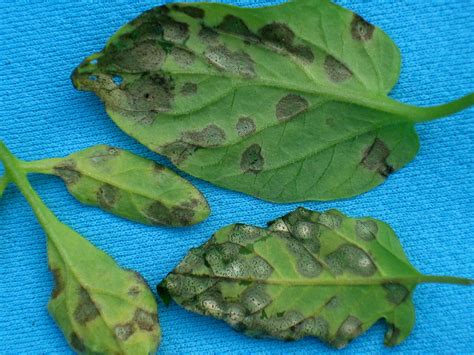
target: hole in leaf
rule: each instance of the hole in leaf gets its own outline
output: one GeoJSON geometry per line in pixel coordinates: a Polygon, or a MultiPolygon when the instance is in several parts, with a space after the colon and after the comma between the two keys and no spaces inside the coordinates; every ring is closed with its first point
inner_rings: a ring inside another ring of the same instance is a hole
{"type": "Polygon", "coordinates": [[[98,80],[97,79],[97,76],[93,75],[91,75],[90,77],[89,75],[89,80],[94,81],[98,80]]]}
{"type": "Polygon", "coordinates": [[[123,80],[123,78],[119,75],[114,75],[112,79],[113,81],[117,86],[122,84],[123,80]]]}

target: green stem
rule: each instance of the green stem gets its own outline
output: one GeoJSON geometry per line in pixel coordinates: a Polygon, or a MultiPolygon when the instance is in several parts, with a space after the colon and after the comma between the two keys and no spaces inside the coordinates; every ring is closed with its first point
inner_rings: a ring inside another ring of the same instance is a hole
{"type": "Polygon", "coordinates": [[[0,179],[0,197],[2,197],[3,193],[7,186],[8,186],[9,182],[8,176],[1,176],[0,179]]]}
{"type": "Polygon", "coordinates": [[[46,232],[50,231],[53,224],[56,224],[58,221],[54,214],[50,211],[36,192],[35,192],[27,178],[26,172],[21,167],[21,161],[16,158],[8,149],[2,141],[0,141],[0,159],[3,163],[7,172],[8,178],[17,185],[19,189],[29,203],[40,223],[46,232]]]}
{"type": "Polygon", "coordinates": [[[38,173],[43,174],[54,175],[55,174],[54,170],[56,166],[65,160],[62,158],[52,158],[48,159],[27,162],[22,160],[20,163],[21,168],[27,173],[38,173]]]}
{"type": "Polygon", "coordinates": [[[454,114],[455,113],[461,111],[474,105],[474,92],[463,97],[446,104],[429,107],[419,107],[405,104],[395,101],[393,101],[394,108],[396,109],[394,113],[399,115],[404,116],[417,123],[426,122],[454,114]]]}
{"type": "Polygon", "coordinates": [[[474,280],[472,279],[463,278],[450,276],[444,276],[426,275],[422,275],[420,278],[419,283],[445,283],[449,284],[466,285],[472,285],[474,284],[474,280]]]}

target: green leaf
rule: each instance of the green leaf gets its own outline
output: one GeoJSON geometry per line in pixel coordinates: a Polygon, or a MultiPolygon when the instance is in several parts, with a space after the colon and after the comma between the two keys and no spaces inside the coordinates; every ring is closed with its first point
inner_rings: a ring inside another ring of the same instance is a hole
{"type": "Polygon", "coordinates": [[[10,153],[0,141],[0,158],[5,164],[9,178],[17,185],[30,204],[47,235],[48,263],[56,282],[48,306],[48,310],[57,323],[72,348],[79,353],[94,354],[148,354],[156,351],[161,339],[161,331],[158,323],[157,306],[154,296],[145,281],[138,273],[122,268],[107,254],[99,250],[72,229],[60,222],[41,200],[28,181],[19,161],[10,153]]]}
{"type": "Polygon", "coordinates": [[[62,159],[51,159],[35,162],[23,163],[23,167],[30,172],[38,172],[59,175],[66,183],[69,191],[82,203],[99,207],[105,210],[128,219],[147,224],[174,226],[187,226],[199,223],[206,219],[210,212],[206,199],[194,186],[171,170],[154,162],[117,148],[102,145],[89,148],[62,159]]]}
{"type": "Polygon", "coordinates": [[[351,340],[363,333],[382,317],[389,324],[384,343],[390,347],[399,344],[411,333],[415,320],[415,312],[412,300],[412,293],[417,284],[423,282],[439,282],[472,284],[471,280],[449,277],[427,276],[420,274],[408,261],[394,232],[387,224],[371,218],[352,219],[335,210],[320,213],[301,208],[271,223],[267,229],[239,224],[228,226],[218,231],[207,243],[191,251],[158,287],[160,294],[171,298],[190,311],[224,320],[235,329],[255,337],[269,336],[287,340],[294,340],[309,336],[314,336],[337,348],[345,347],[351,340]]]}
{"type": "Polygon", "coordinates": [[[474,94],[439,107],[421,108],[403,104],[388,98],[387,94],[398,80],[400,68],[400,51],[386,34],[357,15],[326,0],[295,0],[278,6],[252,9],[217,4],[201,3],[163,6],[147,11],[114,34],[102,51],[87,58],[72,74],[73,84],[80,90],[93,91],[104,101],[108,114],[121,129],[151,149],[166,156],[183,171],[223,187],[243,192],[267,200],[278,202],[339,199],[361,194],[381,184],[391,174],[400,169],[415,157],[419,144],[414,124],[451,114],[474,103],[474,94]]]}

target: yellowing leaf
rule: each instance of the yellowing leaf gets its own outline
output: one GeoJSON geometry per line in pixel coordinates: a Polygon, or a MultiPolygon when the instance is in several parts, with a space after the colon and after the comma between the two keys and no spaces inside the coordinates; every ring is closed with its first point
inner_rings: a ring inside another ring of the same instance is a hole
{"type": "Polygon", "coordinates": [[[97,206],[107,211],[131,220],[147,224],[171,226],[187,226],[199,223],[206,219],[210,212],[206,199],[194,186],[171,170],[150,160],[143,158],[124,150],[104,145],[99,145],[81,151],[64,158],[49,159],[41,161],[22,163],[23,167],[30,172],[37,172],[58,175],[64,180],[70,192],[80,201],[86,204],[97,206]]]}

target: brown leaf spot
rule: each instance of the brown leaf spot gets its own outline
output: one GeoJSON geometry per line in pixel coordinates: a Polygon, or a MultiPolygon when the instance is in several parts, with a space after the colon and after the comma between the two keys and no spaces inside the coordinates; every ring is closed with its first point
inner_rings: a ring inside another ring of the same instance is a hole
{"type": "Polygon", "coordinates": [[[294,32],[286,25],[281,23],[272,23],[264,26],[259,30],[259,34],[264,41],[274,45],[276,49],[288,48],[288,47],[292,46],[295,36],[294,32]]]}
{"type": "Polygon", "coordinates": [[[82,340],[75,331],[70,334],[70,338],[69,340],[72,347],[79,352],[82,353],[86,352],[87,349],[86,349],[85,345],[82,340]]]}
{"type": "Polygon", "coordinates": [[[157,174],[161,174],[162,172],[166,170],[166,167],[157,163],[154,163],[153,166],[153,172],[157,174]]]}
{"type": "Polygon", "coordinates": [[[273,301],[271,297],[265,290],[265,286],[258,284],[246,289],[242,295],[242,305],[252,314],[257,312],[263,309],[273,301]]]}
{"type": "Polygon", "coordinates": [[[194,83],[190,82],[185,82],[181,89],[181,94],[184,96],[191,96],[196,94],[198,89],[198,85],[194,83]]]}
{"type": "Polygon", "coordinates": [[[205,43],[212,44],[216,43],[217,39],[218,39],[219,35],[215,30],[203,24],[198,34],[198,35],[205,43]]]}
{"type": "Polygon", "coordinates": [[[330,229],[335,229],[339,228],[342,223],[342,219],[340,215],[336,213],[331,211],[327,211],[319,215],[318,219],[318,223],[330,229]]]}
{"type": "Polygon", "coordinates": [[[185,203],[180,206],[176,206],[172,208],[171,213],[173,219],[173,223],[174,225],[185,226],[191,225],[193,221],[193,218],[195,214],[194,206],[185,203]]]}
{"type": "Polygon", "coordinates": [[[214,66],[218,69],[227,72],[249,78],[255,77],[255,72],[254,63],[250,55],[242,51],[237,51],[233,52],[223,45],[209,46],[204,54],[210,64],[214,66]]]}
{"type": "Polygon", "coordinates": [[[92,300],[87,290],[80,286],[79,293],[79,302],[77,306],[74,311],[74,318],[79,324],[83,325],[90,321],[94,320],[99,315],[99,311],[95,304],[92,300]]]}
{"type": "Polygon", "coordinates": [[[154,41],[139,42],[134,48],[115,50],[109,53],[110,56],[109,61],[113,59],[113,64],[127,71],[133,72],[156,71],[160,69],[166,58],[166,54],[162,47],[154,41]]]}
{"type": "Polygon", "coordinates": [[[133,286],[129,288],[128,294],[129,296],[134,297],[138,296],[140,293],[141,292],[139,287],[137,286],[133,286]]]}
{"type": "Polygon", "coordinates": [[[303,97],[299,95],[293,94],[288,94],[279,101],[276,107],[276,116],[278,120],[282,121],[286,121],[306,111],[309,105],[307,100],[303,97]]]}
{"type": "Polygon", "coordinates": [[[324,69],[328,77],[331,81],[336,83],[340,83],[347,80],[352,77],[352,72],[346,66],[331,55],[327,55],[324,62],[324,69]]]}
{"type": "Polygon", "coordinates": [[[163,36],[164,40],[174,43],[182,43],[186,41],[189,37],[189,28],[188,24],[183,22],[179,22],[166,15],[159,16],[159,22],[163,29],[163,36]]]}
{"type": "Polygon", "coordinates": [[[369,220],[361,221],[363,220],[359,220],[356,222],[355,229],[357,237],[363,240],[367,241],[371,241],[376,239],[376,236],[378,231],[378,227],[375,221],[369,220]]]}
{"type": "Polygon", "coordinates": [[[174,164],[179,165],[187,159],[197,150],[197,146],[181,141],[176,141],[159,148],[159,152],[164,155],[168,157],[174,164]]]}
{"type": "Polygon", "coordinates": [[[306,62],[310,63],[314,61],[314,54],[310,47],[303,45],[294,45],[295,37],[294,33],[287,25],[280,23],[274,23],[263,26],[259,31],[259,33],[265,46],[278,53],[287,52],[301,59],[306,62]]]}
{"type": "Polygon", "coordinates": [[[260,145],[257,144],[253,144],[247,148],[243,153],[241,157],[240,168],[245,172],[249,172],[254,174],[258,174],[259,172],[263,170],[264,163],[264,159],[261,153],[262,149],[260,145]]]}
{"type": "Polygon", "coordinates": [[[377,171],[382,177],[388,177],[395,169],[387,163],[387,159],[390,155],[390,150],[382,140],[376,138],[374,142],[366,151],[362,160],[362,164],[369,170],[377,171]]]}
{"type": "Polygon", "coordinates": [[[336,348],[340,349],[344,347],[353,339],[360,335],[363,331],[362,326],[362,322],[357,317],[350,315],[343,321],[338,330],[334,339],[333,344],[336,348]]]}
{"type": "Polygon", "coordinates": [[[212,124],[199,131],[192,131],[183,133],[183,141],[184,141],[198,147],[216,147],[221,145],[225,140],[225,133],[222,128],[221,128],[216,125],[212,124]]]}
{"type": "Polygon", "coordinates": [[[130,270],[131,273],[133,277],[133,279],[137,281],[138,283],[143,285],[147,287],[148,289],[148,285],[146,281],[142,275],[138,272],[133,270],[130,270]]]}
{"type": "Polygon", "coordinates": [[[303,337],[306,336],[312,336],[317,337],[323,340],[327,338],[329,334],[329,330],[330,326],[327,320],[320,316],[313,318],[315,317],[310,317],[306,319],[295,327],[295,332],[303,337]]]}
{"type": "Polygon", "coordinates": [[[169,209],[159,201],[155,201],[147,208],[145,214],[152,224],[157,225],[171,225],[173,220],[169,209]]]}
{"type": "Polygon", "coordinates": [[[216,28],[221,31],[227,33],[233,34],[237,36],[241,37],[246,41],[253,43],[255,43],[259,41],[258,37],[251,31],[243,20],[233,15],[226,15],[221,22],[216,28]]]}
{"type": "Polygon", "coordinates": [[[115,326],[114,331],[116,337],[121,341],[125,341],[131,336],[135,333],[136,329],[133,323],[125,323],[127,324],[119,325],[115,326]]]}
{"type": "Polygon", "coordinates": [[[115,204],[116,204],[120,197],[120,190],[116,187],[109,184],[104,184],[98,189],[97,194],[97,200],[100,206],[104,209],[108,210],[112,209],[115,204]]]}
{"type": "Polygon", "coordinates": [[[78,182],[82,175],[79,171],[76,170],[76,162],[73,160],[67,160],[63,162],[62,162],[54,168],[55,174],[62,178],[67,185],[72,185],[78,182]]]}
{"type": "Polygon", "coordinates": [[[236,130],[239,136],[241,137],[245,137],[252,134],[256,131],[256,127],[254,122],[251,118],[247,117],[240,117],[236,125],[236,130]]]}
{"type": "Polygon", "coordinates": [[[175,87],[173,79],[170,77],[157,74],[148,74],[135,81],[125,87],[125,91],[127,99],[127,103],[124,104],[129,107],[124,107],[122,102],[120,107],[126,110],[150,111],[154,113],[169,111],[174,98],[173,92],[175,87]]]}
{"type": "Polygon", "coordinates": [[[391,303],[398,305],[405,301],[411,292],[403,285],[398,283],[388,283],[383,285],[383,286],[387,292],[387,300],[391,303]]]}
{"type": "Polygon", "coordinates": [[[375,27],[360,16],[356,14],[354,14],[353,19],[351,23],[351,33],[352,37],[354,40],[363,41],[367,41],[371,39],[372,38],[375,27]]]}
{"type": "Polygon", "coordinates": [[[173,47],[170,54],[174,60],[179,66],[183,68],[187,68],[193,64],[195,60],[195,54],[192,52],[186,49],[178,47],[173,47]]]}
{"type": "Polygon", "coordinates": [[[106,147],[106,148],[96,151],[89,157],[92,163],[97,164],[99,165],[107,162],[115,158],[119,155],[120,155],[121,151],[120,149],[112,147],[106,147]]]}
{"type": "Polygon", "coordinates": [[[64,281],[61,274],[59,269],[52,269],[51,271],[53,274],[55,285],[54,289],[53,289],[51,297],[54,299],[58,297],[61,292],[63,291],[64,287],[64,281]]]}
{"type": "Polygon", "coordinates": [[[135,312],[133,320],[137,323],[138,327],[142,330],[151,331],[154,329],[157,322],[157,315],[155,314],[150,313],[140,308],[138,308],[135,312]]]}
{"type": "Polygon", "coordinates": [[[400,336],[400,329],[398,328],[393,324],[388,323],[388,328],[386,334],[385,332],[384,340],[384,344],[387,346],[393,346],[397,345],[399,336],[400,336]]]}
{"type": "Polygon", "coordinates": [[[195,19],[200,19],[204,18],[205,14],[204,10],[193,6],[174,5],[173,4],[172,9],[176,11],[181,12],[195,19]]]}
{"type": "Polygon", "coordinates": [[[339,275],[346,271],[358,275],[366,277],[376,274],[377,268],[369,255],[362,249],[351,244],[343,244],[338,249],[326,256],[326,261],[329,267],[334,274],[339,275]]]}

